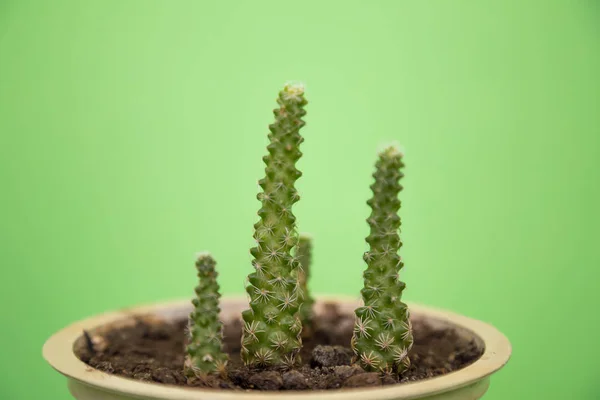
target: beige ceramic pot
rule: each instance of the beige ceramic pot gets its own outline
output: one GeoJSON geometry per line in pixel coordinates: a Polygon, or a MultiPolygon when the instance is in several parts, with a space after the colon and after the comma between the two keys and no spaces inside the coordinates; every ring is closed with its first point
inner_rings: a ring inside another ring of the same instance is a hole
{"type": "MultiPolygon", "coordinates": [[[[504,335],[488,324],[449,312],[411,304],[411,318],[425,320],[435,327],[452,326],[463,336],[474,340],[485,351],[480,359],[463,369],[427,380],[375,388],[330,390],[326,391],[278,392],[238,391],[186,388],[136,381],[95,370],[78,359],[73,349],[83,345],[82,330],[92,333],[101,333],[113,327],[132,323],[132,316],[148,315],[169,320],[186,317],[191,310],[190,301],[181,301],[126,309],[97,316],[75,323],[53,335],[43,346],[43,355],[50,365],[67,377],[69,390],[76,399],[83,400],[253,400],[266,399],[307,400],[406,400],[410,399],[437,400],[475,400],[481,398],[487,390],[490,382],[490,375],[499,370],[508,361],[511,351],[510,343],[504,335]]],[[[222,319],[226,321],[239,317],[241,311],[247,307],[247,299],[225,297],[222,301],[222,319]]],[[[361,304],[355,299],[320,297],[316,304],[316,313],[322,312],[324,302],[334,302],[339,305],[340,311],[350,313],[361,304]]]]}

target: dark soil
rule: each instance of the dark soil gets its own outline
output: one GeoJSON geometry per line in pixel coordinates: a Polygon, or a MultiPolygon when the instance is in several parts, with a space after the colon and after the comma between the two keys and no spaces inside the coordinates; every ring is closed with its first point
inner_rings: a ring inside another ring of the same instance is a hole
{"type": "Polygon", "coordinates": [[[456,331],[449,329],[436,329],[417,319],[413,321],[415,343],[410,353],[411,367],[400,376],[381,376],[376,373],[367,373],[358,366],[351,364],[353,354],[349,347],[353,326],[353,316],[339,314],[333,306],[316,321],[313,335],[304,339],[301,355],[304,364],[295,370],[258,370],[243,366],[239,358],[241,330],[241,324],[238,320],[225,325],[225,349],[230,355],[228,375],[201,381],[197,379],[189,380],[183,375],[185,329],[186,321],[169,323],[140,318],[132,325],[113,329],[100,336],[84,337],[75,349],[81,360],[98,370],[138,380],[175,385],[244,390],[319,390],[352,387],[376,386],[422,380],[460,369],[477,360],[483,352],[474,341],[463,340],[456,331]]]}

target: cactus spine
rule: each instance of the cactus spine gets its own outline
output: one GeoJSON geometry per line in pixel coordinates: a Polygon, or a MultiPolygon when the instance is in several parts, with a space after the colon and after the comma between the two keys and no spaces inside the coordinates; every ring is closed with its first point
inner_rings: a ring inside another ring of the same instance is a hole
{"type": "Polygon", "coordinates": [[[200,253],[197,258],[196,267],[198,272],[199,284],[195,289],[196,296],[192,301],[194,308],[189,317],[188,328],[189,340],[186,348],[185,373],[187,377],[202,377],[215,372],[224,373],[228,359],[227,355],[222,351],[222,324],[219,319],[219,297],[219,286],[216,280],[218,274],[215,270],[216,263],[209,253],[200,253]]]}
{"type": "Polygon", "coordinates": [[[299,281],[303,296],[303,301],[299,313],[304,330],[311,331],[306,329],[312,326],[313,316],[313,308],[314,300],[308,288],[307,282],[310,277],[310,272],[312,256],[312,238],[305,234],[300,234],[298,244],[295,253],[301,266],[299,273],[299,281]]]}
{"type": "Polygon", "coordinates": [[[255,230],[254,237],[256,244],[251,251],[255,271],[248,275],[247,293],[250,297],[250,308],[242,313],[244,324],[241,351],[242,360],[247,364],[262,366],[277,365],[293,366],[301,346],[301,336],[302,326],[298,314],[302,301],[298,277],[300,262],[291,252],[298,240],[292,206],[300,198],[293,184],[302,174],[294,165],[302,154],[298,147],[303,140],[298,131],[306,124],[302,119],[306,112],[303,107],[308,103],[304,97],[304,87],[298,84],[287,84],[280,92],[277,100],[279,108],[274,109],[275,122],[270,125],[269,144],[267,148],[269,154],[263,157],[265,168],[265,177],[258,182],[262,190],[257,197],[263,203],[258,213],[260,219],[254,226],[255,230]]]}
{"type": "Polygon", "coordinates": [[[352,347],[361,365],[368,370],[388,373],[405,371],[411,364],[408,355],[413,343],[412,331],[408,307],[400,301],[405,284],[399,280],[398,274],[403,264],[397,252],[402,244],[398,233],[401,223],[398,213],[401,203],[397,197],[402,188],[398,181],[403,175],[400,169],[404,166],[401,153],[394,147],[389,147],[380,153],[373,176],[376,181],[370,186],[374,196],[367,202],[372,209],[371,215],[367,220],[370,227],[370,234],[366,239],[370,247],[363,257],[368,266],[364,274],[364,288],[360,291],[365,305],[355,310],[356,319],[352,343],[352,347]]]}

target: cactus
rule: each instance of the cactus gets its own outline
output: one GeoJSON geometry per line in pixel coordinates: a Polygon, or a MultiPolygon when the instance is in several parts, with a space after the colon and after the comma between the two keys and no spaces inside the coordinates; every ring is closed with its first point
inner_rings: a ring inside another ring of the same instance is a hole
{"type": "Polygon", "coordinates": [[[313,318],[313,307],[314,301],[309,290],[308,289],[307,282],[310,277],[310,267],[312,255],[312,241],[311,237],[305,234],[300,234],[295,254],[301,266],[301,268],[298,275],[303,297],[303,302],[300,308],[299,313],[303,328],[303,332],[310,332],[311,330],[313,318]]]}
{"type": "Polygon", "coordinates": [[[351,345],[360,364],[367,370],[388,373],[401,373],[411,365],[408,355],[413,343],[412,329],[407,306],[400,301],[405,284],[399,280],[398,272],[404,266],[397,252],[402,245],[398,233],[401,223],[398,211],[401,205],[398,195],[402,188],[398,181],[404,174],[400,171],[403,166],[402,156],[398,149],[392,146],[380,152],[374,175],[375,181],[371,186],[373,196],[367,203],[373,210],[367,221],[370,227],[370,235],[365,239],[371,248],[362,256],[368,266],[364,274],[364,288],[360,291],[365,305],[355,310],[356,320],[351,345]]]}
{"type": "Polygon", "coordinates": [[[293,366],[297,361],[297,355],[301,347],[301,336],[302,326],[298,313],[302,300],[298,276],[300,264],[296,256],[292,256],[291,252],[298,240],[292,206],[300,199],[293,183],[301,176],[301,172],[296,169],[295,164],[302,154],[298,148],[303,139],[298,132],[306,123],[301,119],[306,113],[304,107],[307,103],[304,97],[304,87],[298,84],[286,84],[278,98],[279,108],[274,109],[275,122],[270,125],[268,154],[262,158],[265,164],[265,177],[258,182],[262,190],[257,197],[263,203],[258,213],[260,219],[254,226],[255,230],[254,237],[256,244],[250,251],[253,257],[252,263],[255,271],[249,274],[246,290],[250,297],[250,308],[242,313],[244,324],[241,347],[241,357],[245,364],[263,366],[293,366]]]}
{"type": "Polygon", "coordinates": [[[222,350],[222,324],[219,319],[219,297],[219,286],[216,280],[218,274],[215,270],[215,262],[209,253],[200,253],[197,258],[196,267],[198,272],[199,284],[195,289],[196,296],[192,301],[194,308],[189,317],[188,326],[189,341],[186,348],[185,373],[187,377],[203,377],[212,373],[224,373],[228,359],[227,355],[222,350]]]}

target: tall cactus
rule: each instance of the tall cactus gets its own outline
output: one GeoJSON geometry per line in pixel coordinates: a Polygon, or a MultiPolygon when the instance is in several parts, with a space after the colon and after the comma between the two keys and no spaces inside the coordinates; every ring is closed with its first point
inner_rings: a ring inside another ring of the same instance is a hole
{"type": "Polygon", "coordinates": [[[212,373],[224,373],[228,359],[227,355],[222,350],[222,324],[219,318],[219,300],[220,296],[218,283],[216,279],[218,274],[215,270],[216,263],[209,253],[199,253],[196,263],[196,267],[198,272],[199,284],[195,289],[196,296],[192,301],[194,308],[189,317],[188,328],[188,343],[186,349],[186,357],[184,368],[186,376],[191,377],[195,376],[202,377],[212,373]]]}
{"type": "Polygon", "coordinates": [[[310,277],[310,273],[312,257],[312,238],[306,234],[300,234],[298,243],[295,254],[301,266],[299,273],[299,280],[303,296],[303,302],[299,312],[304,331],[310,332],[311,330],[313,319],[313,310],[314,300],[308,288],[307,282],[310,277]]]}
{"type": "Polygon", "coordinates": [[[413,343],[412,331],[408,307],[400,301],[405,284],[399,280],[398,272],[404,266],[397,252],[402,245],[398,233],[401,223],[398,211],[401,205],[398,195],[402,188],[398,181],[403,175],[400,169],[404,166],[401,154],[397,148],[392,146],[380,152],[374,175],[375,181],[371,186],[373,197],[367,202],[372,209],[371,214],[367,221],[370,227],[370,234],[366,239],[370,247],[363,257],[368,266],[364,274],[364,288],[360,291],[365,305],[355,310],[356,318],[352,347],[361,365],[368,370],[388,373],[405,371],[411,364],[408,355],[413,343]]]}
{"type": "Polygon", "coordinates": [[[264,178],[259,181],[262,190],[257,197],[263,205],[258,212],[260,219],[254,226],[255,230],[254,237],[256,244],[251,250],[255,271],[248,276],[248,285],[246,289],[250,297],[250,308],[242,313],[244,324],[242,339],[241,356],[246,364],[262,366],[277,365],[294,365],[301,346],[301,336],[302,326],[298,314],[302,301],[298,277],[299,263],[298,258],[290,254],[298,239],[292,207],[300,198],[293,184],[302,174],[294,165],[302,154],[298,147],[303,140],[298,131],[306,124],[302,119],[306,112],[303,107],[308,103],[304,97],[304,86],[297,84],[286,84],[280,92],[277,100],[279,108],[274,109],[275,122],[270,125],[268,154],[262,158],[266,165],[264,178]]]}

